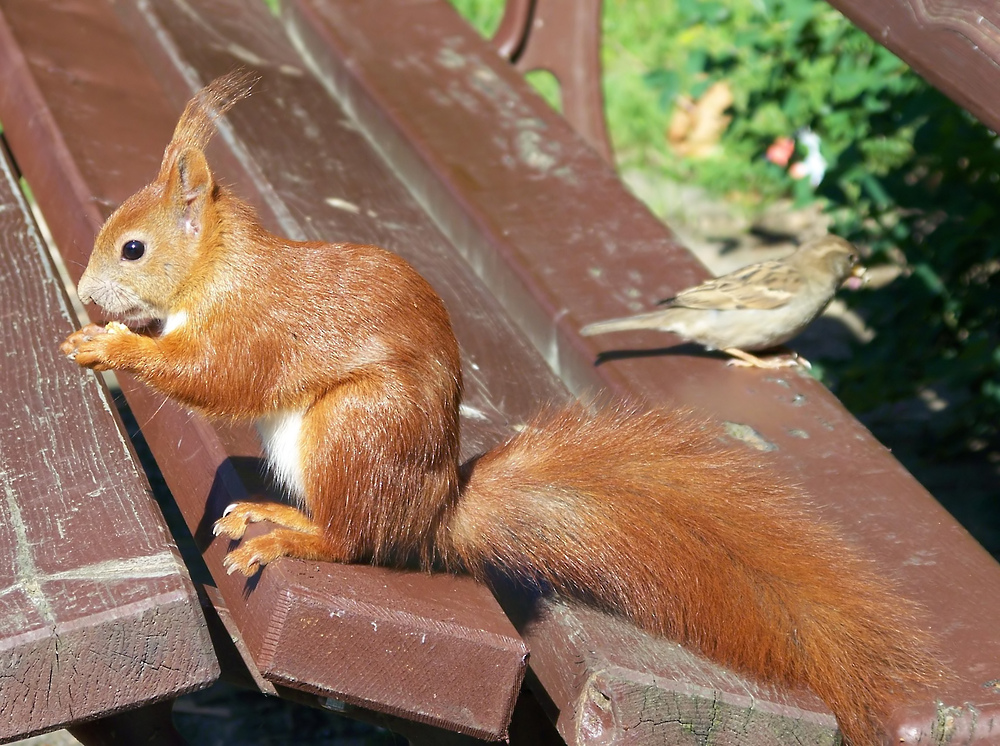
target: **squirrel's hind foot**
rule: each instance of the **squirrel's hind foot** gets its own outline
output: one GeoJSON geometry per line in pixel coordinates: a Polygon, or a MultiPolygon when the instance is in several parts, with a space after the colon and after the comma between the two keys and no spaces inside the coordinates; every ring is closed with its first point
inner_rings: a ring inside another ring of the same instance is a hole
{"type": "Polygon", "coordinates": [[[241,502],[231,504],[213,526],[213,534],[235,540],[241,539],[251,523],[268,522],[279,526],[268,533],[245,540],[239,547],[229,552],[222,563],[229,574],[239,572],[249,577],[257,573],[262,566],[283,556],[314,560],[342,561],[343,557],[331,547],[320,528],[305,513],[291,506],[272,502],[241,502]]]}

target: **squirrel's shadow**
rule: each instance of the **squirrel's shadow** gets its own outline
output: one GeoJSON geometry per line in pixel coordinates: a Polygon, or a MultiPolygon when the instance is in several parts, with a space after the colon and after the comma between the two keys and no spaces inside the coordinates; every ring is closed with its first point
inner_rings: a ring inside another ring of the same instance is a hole
{"type": "MultiPolygon", "coordinates": [[[[274,482],[268,476],[263,458],[234,456],[224,460],[217,468],[203,512],[194,533],[195,544],[203,551],[214,539],[213,528],[215,521],[221,517],[228,506],[235,502],[285,502],[274,482]]],[[[259,572],[246,580],[244,595],[249,595],[256,587],[260,577],[259,572]]],[[[238,540],[230,540],[227,552],[239,546],[238,540]]],[[[253,526],[248,529],[247,537],[253,536],[253,526]]]]}

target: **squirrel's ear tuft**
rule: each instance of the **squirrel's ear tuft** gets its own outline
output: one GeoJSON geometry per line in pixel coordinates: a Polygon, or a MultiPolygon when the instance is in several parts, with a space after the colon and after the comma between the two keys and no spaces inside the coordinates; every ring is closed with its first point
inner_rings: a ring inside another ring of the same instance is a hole
{"type": "Polygon", "coordinates": [[[181,215],[184,231],[192,236],[197,236],[203,228],[206,210],[214,190],[214,181],[204,153],[199,148],[189,148],[177,154],[167,180],[167,189],[181,215]]]}
{"type": "Polygon", "coordinates": [[[215,184],[205,156],[204,150],[216,128],[216,122],[236,103],[250,95],[252,87],[257,81],[258,77],[241,70],[236,70],[213,81],[198,92],[188,103],[177,124],[170,142],[166,148],[157,181],[165,184],[167,192],[179,211],[185,232],[195,237],[203,230],[207,208],[214,193],[215,184]]]}
{"type": "Polygon", "coordinates": [[[243,70],[236,70],[214,80],[198,92],[187,104],[175,128],[172,138],[165,151],[160,171],[159,178],[164,180],[168,179],[178,160],[186,152],[193,150],[203,151],[214,133],[217,121],[221,117],[235,104],[249,96],[253,86],[260,78],[243,70]]]}

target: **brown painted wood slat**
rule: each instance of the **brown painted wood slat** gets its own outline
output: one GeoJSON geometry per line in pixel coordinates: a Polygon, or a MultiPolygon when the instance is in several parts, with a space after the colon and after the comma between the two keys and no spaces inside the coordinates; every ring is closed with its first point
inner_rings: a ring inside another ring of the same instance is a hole
{"type": "Polygon", "coordinates": [[[202,688],[218,678],[218,668],[198,599],[121,429],[107,389],[94,376],[81,376],[66,367],[56,346],[74,327],[73,314],[47,250],[21,192],[5,150],[0,147],[0,294],[4,307],[0,333],[0,379],[4,391],[0,401],[0,742],[79,722],[202,688]]]}
{"type": "Polygon", "coordinates": [[[1000,130],[1000,6],[991,0],[883,0],[876,2],[861,0],[827,0],[859,27],[906,62],[920,75],[995,131],[1000,130]]]}
{"type": "MultiPolygon", "coordinates": [[[[602,387],[652,402],[696,406],[733,425],[732,430],[769,451],[784,472],[807,489],[821,510],[900,579],[904,590],[933,610],[935,631],[960,681],[935,694],[944,702],[916,701],[899,712],[892,733],[902,743],[926,742],[943,727],[953,738],[986,744],[997,737],[1000,696],[990,684],[1000,663],[1000,638],[992,622],[1000,612],[1000,567],[818,382],[799,372],[733,370],[717,357],[673,345],[676,339],[647,332],[607,338],[580,338],[575,331],[584,323],[643,309],[706,276],[705,270],[627,190],[605,164],[442,2],[384,1],[376,12],[362,0],[297,0],[286,7],[286,22],[327,83],[477,272],[489,281],[502,305],[573,391],[583,393],[602,387]]],[[[649,700],[643,685],[670,686],[647,669],[644,655],[623,663],[620,631],[603,634],[597,620],[574,621],[560,608],[522,629],[532,648],[531,668],[558,711],[560,732],[572,743],[584,737],[595,722],[608,739],[635,724],[652,727],[642,708],[649,700]]],[[[696,732],[715,732],[715,703],[752,699],[751,712],[770,709],[769,695],[735,684],[718,671],[692,670],[682,660],[674,668],[685,673],[676,692],[696,732]]],[[[807,699],[789,700],[812,713],[817,705],[807,699]]],[[[785,742],[760,736],[753,743],[785,742]]]]}
{"type": "Polygon", "coordinates": [[[559,82],[560,109],[563,115],[590,145],[609,163],[614,164],[612,148],[606,124],[601,69],[601,24],[603,0],[507,0],[502,18],[492,42],[499,52],[522,73],[543,70],[550,72],[559,82]]]}
{"type": "MultiPolygon", "coordinates": [[[[25,107],[0,108],[16,152],[76,276],[82,271],[97,225],[121,200],[152,178],[179,111],[196,86],[241,64],[264,74],[259,94],[238,108],[210,154],[220,176],[256,204],[270,225],[286,235],[376,242],[405,254],[436,284],[451,306],[468,309],[467,320],[457,324],[467,363],[466,454],[495,442],[532,409],[540,386],[549,399],[568,395],[505,320],[487,291],[453,254],[449,244],[357,132],[348,115],[315,82],[264,4],[208,3],[0,2],[21,57],[3,71],[25,107]]],[[[210,526],[230,501],[269,489],[260,482],[259,444],[248,428],[211,426],[122,376],[121,383],[217,582],[227,613],[259,675],[275,684],[480,736],[503,737],[525,668],[526,646],[487,590],[468,579],[393,572],[375,568],[278,561],[252,583],[224,574],[220,563],[229,543],[211,537],[210,526]]]]}

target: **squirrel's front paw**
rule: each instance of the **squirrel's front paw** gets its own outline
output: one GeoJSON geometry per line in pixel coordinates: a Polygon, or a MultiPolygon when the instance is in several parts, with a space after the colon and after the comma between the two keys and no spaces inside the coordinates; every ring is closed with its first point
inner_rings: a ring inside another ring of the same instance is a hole
{"type": "Polygon", "coordinates": [[[97,370],[107,370],[113,367],[108,359],[107,351],[109,343],[114,336],[123,333],[130,333],[127,327],[118,322],[111,322],[105,327],[94,324],[89,324],[70,335],[66,339],[60,346],[60,351],[83,367],[91,368],[97,370]]]}
{"type": "Polygon", "coordinates": [[[79,349],[80,345],[88,342],[95,337],[106,333],[105,328],[96,324],[89,324],[70,334],[60,346],[60,351],[72,359],[74,359],[79,349]]]}
{"type": "Polygon", "coordinates": [[[319,528],[300,510],[284,504],[271,502],[238,502],[229,505],[225,510],[222,517],[215,522],[212,533],[217,536],[224,536],[236,540],[242,538],[249,524],[267,521],[306,534],[319,534],[319,528]]]}

